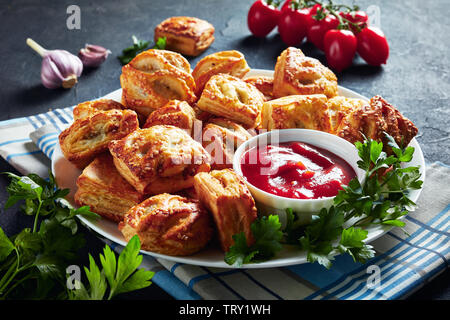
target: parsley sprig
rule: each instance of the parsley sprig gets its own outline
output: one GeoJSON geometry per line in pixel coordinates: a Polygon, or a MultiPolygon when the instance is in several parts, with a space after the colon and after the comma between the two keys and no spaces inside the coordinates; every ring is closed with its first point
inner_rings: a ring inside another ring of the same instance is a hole
{"type": "Polygon", "coordinates": [[[411,161],[414,153],[414,148],[409,146],[405,148],[400,147],[390,135],[386,134],[387,148],[383,148],[383,143],[370,139],[355,143],[359,156],[358,167],[365,171],[365,178],[362,183],[356,178],[343,188],[334,199],[333,205],[329,209],[324,208],[318,213],[312,216],[312,221],[308,225],[301,224],[291,209],[286,209],[287,219],[286,226],[282,229],[277,214],[259,218],[250,226],[255,240],[251,246],[247,246],[247,241],[243,233],[234,236],[235,243],[225,255],[225,261],[231,265],[241,266],[246,263],[259,262],[272,258],[281,249],[283,244],[294,245],[301,249],[306,251],[307,259],[311,263],[316,262],[330,269],[335,255],[345,253],[350,255],[354,261],[364,262],[373,257],[375,253],[372,246],[364,242],[368,234],[367,227],[375,225],[386,225],[400,227],[404,227],[405,223],[400,219],[417,205],[408,197],[411,191],[422,187],[420,168],[415,166],[407,167],[402,167],[402,163],[407,163],[411,161]],[[386,154],[385,149],[391,150],[391,155],[386,154]],[[269,239],[270,246],[265,245],[269,239]]]}
{"type": "Polygon", "coordinates": [[[244,232],[242,232],[233,236],[234,244],[225,255],[225,260],[228,264],[241,266],[243,264],[254,262],[261,262],[272,258],[276,253],[282,249],[281,240],[283,236],[278,216],[274,215],[267,216],[269,217],[264,216],[259,219],[256,219],[251,225],[252,234],[255,240],[252,245],[248,245],[244,232]]]}
{"type": "Polygon", "coordinates": [[[140,289],[147,287],[151,284],[150,280],[153,276],[154,272],[142,269],[135,270],[141,265],[143,257],[139,255],[140,247],[140,242],[138,236],[134,235],[130,240],[117,259],[113,251],[107,245],[104,247],[103,254],[100,254],[100,260],[102,267],[101,271],[91,255],[89,255],[89,268],[85,267],[84,270],[89,283],[89,287],[85,287],[82,283],[78,283],[79,288],[74,290],[69,290],[69,298],[72,300],[101,300],[107,298],[108,301],[118,294],[140,289]],[[107,292],[109,284],[109,294],[107,292]]]}
{"type": "MultiPolygon", "coordinates": [[[[135,35],[132,36],[133,44],[133,45],[124,49],[122,52],[122,55],[118,57],[118,58],[122,65],[128,64],[135,56],[142,52],[146,50],[150,44],[150,41],[139,40],[135,35]]],[[[154,46],[153,45],[153,49],[159,49],[164,50],[166,46],[166,37],[161,37],[159,38],[158,38],[154,46]]]]}
{"type": "Polygon", "coordinates": [[[60,189],[50,172],[48,181],[35,174],[30,174],[26,176],[19,176],[12,173],[6,173],[11,180],[6,190],[10,194],[5,204],[5,209],[10,208],[18,202],[22,203],[21,208],[24,213],[32,217],[32,226],[25,228],[17,234],[9,238],[0,227],[0,300],[11,299],[53,299],[80,298],[91,299],[104,298],[100,294],[104,285],[101,281],[102,277],[106,277],[110,286],[109,299],[120,293],[148,286],[152,273],[142,270],[135,271],[142,261],[142,256],[137,255],[140,248],[139,239],[134,239],[123,251],[118,260],[117,267],[114,254],[109,247],[105,247],[104,255],[100,257],[103,267],[103,272],[99,274],[92,264],[93,258],[89,257],[91,261],[90,271],[87,276],[90,284],[89,291],[85,288],[79,292],[67,292],[66,283],[66,268],[77,260],[79,250],[86,244],[83,234],[78,231],[78,223],[74,217],[82,216],[92,220],[100,217],[85,206],[75,209],[64,197],[69,194],[69,189],[60,189]]]}
{"type": "Polygon", "coordinates": [[[89,207],[82,207],[78,209],[73,208],[64,198],[70,191],[66,189],[59,189],[51,173],[48,181],[35,174],[30,174],[26,176],[18,176],[12,173],[5,173],[12,179],[6,190],[10,194],[5,204],[5,209],[10,208],[19,201],[23,201],[22,210],[26,215],[34,216],[34,222],[32,227],[23,229],[20,233],[9,238],[0,228],[0,298],[5,299],[12,296],[35,298],[45,298],[53,292],[64,284],[66,266],[76,259],[78,250],[84,246],[85,241],[81,234],[77,233],[78,226],[74,216],[80,215],[90,218],[97,218],[96,214],[89,211],[89,207]],[[39,218],[43,218],[39,226],[39,218]],[[29,293],[34,293],[30,297],[29,293]]]}

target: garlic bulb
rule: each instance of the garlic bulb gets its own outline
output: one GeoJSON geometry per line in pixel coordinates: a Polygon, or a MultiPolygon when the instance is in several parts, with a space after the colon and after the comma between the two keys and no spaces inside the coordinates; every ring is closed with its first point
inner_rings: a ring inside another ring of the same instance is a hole
{"type": "Polygon", "coordinates": [[[27,44],[42,56],[43,58],[41,70],[41,78],[43,85],[47,88],[53,89],[58,87],[69,88],[73,87],[77,82],[78,77],[81,76],[83,69],[82,61],[76,56],[65,50],[47,50],[43,48],[31,39],[27,39],[27,44]]]}
{"type": "Polygon", "coordinates": [[[84,66],[87,67],[97,67],[105,61],[108,56],[111,52],[105,48],[98,45],[96,45],[86,44],[85,48],[83,48],[79,51],[78,56],[81,60],[84,66]]]}

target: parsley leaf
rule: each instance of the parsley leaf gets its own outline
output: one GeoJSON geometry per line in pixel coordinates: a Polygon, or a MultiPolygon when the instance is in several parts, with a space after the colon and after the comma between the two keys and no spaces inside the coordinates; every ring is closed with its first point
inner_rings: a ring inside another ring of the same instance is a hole
{"type": "Polygon", "coordinates": [[[293,245],[297,245],[300,238],[304,234],[305,228],[304,224],[300,220],[296,214],[294,214],[292,209],[288,208],[286,211],[286,225],[283,231],[283,236],[282,243],[293,245]]]}
{"type": "Polygon", "coordinates": [[[153,49],[157,49],[164,50],[166,47],[166,42],[167,38],[165,37],[159,37],[156,42],[153,48],[153,49]]]}
{"type": "Polygon", "coordinates": [[[226,252],[224,260],[227,264],[232,265],[241,266],[251,262],[254,256],[259,251],[253,251],[247,244],[247,240],[244,232],[242,232],[237,234],[233,235],[234,244],[230,247],[228,252],[226,252]]]}
{"type": "Polygon", "coordinates": [[[5,260],[14,249],[14,245],[13,244],[9,239],[1,228],[0,229],[0,262],[5,260]]]}
{"type": "Polygon", "coordinates": [[[341,238],[339,243],[338,248],[341,253],[348,253],[352,257],[354,261],[363,262],[373,257],[374,257],[375,251],[372,249],[373,247],[364,243],[364,241],[367,237],[368,231],[364,230],[360,228],[350,227],[342,231],[341,238]]]}
{"type": "Polygon", "coordinates": [[[281,230],[281,224],[277,215],[272,215],[268,216],[264,216],[255,220],[251,225],[251,229],[254,240],[253,244],[249,246],[245,235],[243,232],[233,236],[235,243],[231,246],[229,250],[225,255],[225,262],[239,267],[243,264],[268,260],[273,257],[276,253],[282,249],[281,240],[283,236],[283,232],[281,230]]]}
{"type": "Polygon", "coordinates": [[[69,298],[73,300],[87,299],[92,300],[99,300],[104,299],[109,288],[108,300],[119,294],[147,287],[151,284],[150,280],[153,276],[154,272],[142,269],[137,269],[140,265],[142,261],[142,255],[139,254],[140,248],[140,243],[139,239],[136,235],[130,239],[127,245],[122,251],[117,260],[114,252],[107,245],[104,247],[103,254],[100,254],[100,261],[103,269],[101,271],[90,254],[89,259],[90,263],[89,268],[85,267],[85,271],[89,286],[87,287],[80,283],[80,289],[76,289],[69,291],[69,298]]]}
{"type": "Polygon", "coordinates": [[[132,36],[133,44],[133,45],[124,49],[122,52],[122,55],[118,57],[119,61],[124,65],[129,63],[134,57],[145,50],[149,46],[150,42],[148,41],[140,40],[134,35],[132,36]]]}
{"type": "Polygon", "coordinates": [[[342,233],[344,220],[344,212],[332,206],[329,210],[325,209],[325,208],[321,210],[318,216],[313,217],[313,221],[306,227],[305,234],[299,240],[301,248],[306,250],[308,262],[317,262],[328,268],[331,267],[332,254],[333,248],[332,242],[342,233]]]}
{"type": "MultiPolygon", "coordinates": [[[[149,41],[139,40],[134,34],[132,37],[133,43],[133,45],[122,50],[122,54],[118,58],[122,65],[125,65],[129,63],[135,57],[140,53],[146,50],[148,47],[150,43],[149,41]]],[[[166,45],[166,37],[161,37],[157,39],[156,43],[153,48],[154,49],[165,49],[166,45]]]]}

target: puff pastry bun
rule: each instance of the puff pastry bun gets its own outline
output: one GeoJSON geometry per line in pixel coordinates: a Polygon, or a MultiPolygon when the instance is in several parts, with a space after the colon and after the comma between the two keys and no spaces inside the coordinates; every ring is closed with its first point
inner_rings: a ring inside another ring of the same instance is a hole
{"type": "Polygon", "coordinates": [[[139,54],[128,64],[122,67],[122,73],[120,77],[120,81],[122,89],[122,103],[128,108],[133,109],[144,116],[148,116],[152,111],[161,107],[171,100],[181,100],[190,103],[195,102],[196,98],[194,93],[195,89],[195,82],[191,74],[190,66],[187,60],[178,53],[166,50],[150,49],[139,54]]]}
{"type": "Polygon", "coordinates": [[[249,128],[254,128],[259,125],[261,108],[265,100],[263,94],[252,85],[240,79],[230,75],[224,74],[219,74],[211,77],[207,83],[197,104],[200,109],[220,117],[224,117],[240,123],[249,128]]]}
{"type": "Polygon", "coordinates": [[[155,44],[159,37],[166,37],[166,48],[169,50],[175,51],[188,56],[197,56],[209,47],[214,41],[214,29],[213,25],[206,21],[198,18],[192,17],[180,16],[178,17],[172,17],[165,20],[156,27],[154,31],[154,36],[155,44]]]}
{"type": "Polygon", "coordinates": [[[110,141],[122,138],[137,129],[139,126],[137,115],[133,110],[111,110],[98,112],[91,116],[89,116],[74,121],[71,126],[60,133],[59,138],[61,149],[65,157],[79,168],[83,168],[99,154],[108,150],[108,145],[110,141]]]}
{"type": "Polygon", "coordinates": [[[143,127],[146,128],[156,125],[172,125],[185,130],[190,135],[191,135],[194,124],[196,117],[195,111],[193,109],[187,102],[183,101],[175,100],[170,100],[167,104],[151,113],[147,119],[143,127]]]}
{"type": "Polygon", "coordinates": [[[116,110],[122,110],[126,108],[120,103],[110,99],[97,99],[99,100],[88,101],[78,104],[73,110],[73,116],[74,120],[75,120],[91,116],[101,111],[116,110]]]}
{"type": "Polygon", "coordinates": [[[222,51],[211,54],[201,59],[197,64],[192,73],[196,83],[196,95],[200,97],[205,85],[212,76],[220,73],[232,75],[238,78],[243,78],[250,70],[244,56],[241,52],[234,50],[227,51],[222,51]]]}
{"type": "Polygon", "coordinates": [[[80,206],[89,206],[92,211],[108,219],[118,222],[122,220],[125,213],[132,207],[144,200],[144,196],[136,191],[118,172],[113,164],[113,160],[110,154],[104,153],[96,158],[86,167],[76,181],[78,188],[74,197],[76,204],[80,206]]]}
{"type": "Polygon", "coordinates": [[[176,195],[164,193],[149,198],[137,205],[131,208],[126,214],[122,222],[119,223],[119,229],[122,233],[128,242],[136,234],[140,239],[142,249],[163,254],[174,256],[190,255],[205,247],[212,237],[213,231],[212,222],[209,214],[200,204],[197,200],[190,199],[176,195]]]}
{"type": "Polygon", "coordinates": [[[250,226],[257,216],[257,211],[254,200],[251,195],[242,178],[238,176],[235,172],[229,169],[222,170],[214,170],[209,173],[200,173],[195,176],[194,187],[200,202],[212,213],[215,223],[222,250],[226,252],[234,242],[232,235],[242,232],[246,235],[247,240],[251,243],[253,239],[250,226]]]}
{"type": "Polygon", "coordinates": [[[240,125],[230,120],[223,118],[213,118],[203,127],[202,138],[202,143],[205,150],[209,152],[211,156],[211,169],[219,169],[232,168],[234,153],[241,144],[253,136],[250,131],[248,131],[240,125]]]}
{"type": "Polygon", "coordinates": [[[244,81],[253,85],[263,94],[266,100],[267,101],[271,100],[274,98],[273,93],[273,84],[274,80],[273,77],[263,76],[254,76],[246,78],[245,77],[244,81]]]}
{"type": "Polygon", "coordinates": [[[288,96],[272,100],[264,103],[262,114],[262,127],[268,130],[294,128],[301,128],[317,130],[329,132],[331,127],[330,122],[330,118],[328,114],[327,97],[321,94],[315,95],[296,95],[288,96]]]}
{"type": "Polygon", "coordinates": [[[140,192],[152,195],[165,192],[172,193],[193,186],[193,176],[199,172],[210,170],[210,157],[201,144],[192,139],[184,130],[170,125],[156,125],[151,127],[137,130],[120,140],[112,141],[109,145],[109,149],[114,158],[114,164],[121,175],[140,192]]]}
{"type": "Polygon", "coordinates": [[[291,47],[287,47],[277,59],[275,67],[273,93],[276,98],[291,95],[325,94],[329,98],[337,95],[338,91],[337,78],[332,71],[320,63],[317,59],[306,57],[300,49],[291,47]]]}
{"type": "Polygon", "coordinates": [[[330,133],[336,133],[337,128],[339,127],[343,119],[353,110],[364,105],[369,104],[365,100],[354,98],[349,98],[341,96],[337,96],[327,100],[328,109],[328,113],[330,117],[330,121],[331,125],[330,133]]]}
{"type": "Polygon", "coordinates": [[[385,132],[392,136],[399,146],[406,147],[418,131],[417,127],[407,118],[402,115],[399,111],[380,96],[375,96],[367,103],[361,106],[358,106],[350,111],[342,120],[337,128],[335,134],[353,143],[357,141],[364,141],[363,135],[368,138],[383,142],[385,151],[389,151],[388,142],[383,132],[385,132]]]}

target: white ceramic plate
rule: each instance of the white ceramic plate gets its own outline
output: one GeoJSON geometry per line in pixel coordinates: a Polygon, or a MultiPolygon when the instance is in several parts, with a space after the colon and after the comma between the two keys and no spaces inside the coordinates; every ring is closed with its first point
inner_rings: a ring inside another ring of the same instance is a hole
{"type": "MultiPolygon", "coordinates": [[[[142,250],[141,252],[148,255],[180,263],[209,267],[228,268],[233,268],[224,262],[224,254],[219,248],[210,246],[204,249],[197,254],[185,257],[178,257],[165,255],[142,250]]],[[[52,171],[60,187],[70,189],[69,202],[76,189],[76,180],[80,173],[78,169],[65,159],[58,144],[56,145],[52,160],[52,171]]],[[[245,268],[269,268],[307,263],[305,252],[295,249],[286,247],[274,258],[266,262],[244,265],[245,268]]],[[[117,224],[105,219],[100,219],[97,221],[90,221],[82,217],[79,217],[82,223],[93,231],[103,237],[119,244],[125,246],[126,242],[122,235],[117,228],[117,224]]],[[[416,149],[410,166],[420,166],[422,176],[422,180],[425,180],[425,163],[422,151],[415,138],[409,144],[416,149]]],[[[392,229],[392,227],[386,226],[376,226],[367,229],[368,235],[366,242],[368,243],[376,239],[392,229]]],[[[346,88],[339,87],[339,94],[343,96],[354,98],[368,99],[346,88]]],[[[273,76],[273,71],[254,69],[247,76],[263,75],[268,76],[273,76]]],[[[121,98],[121,88],[103,97],[115,100],[120,102],[121,98]]],[[[416,190],[411,193],[411,199],[416,202],[422,190],[416,190]]]]}

